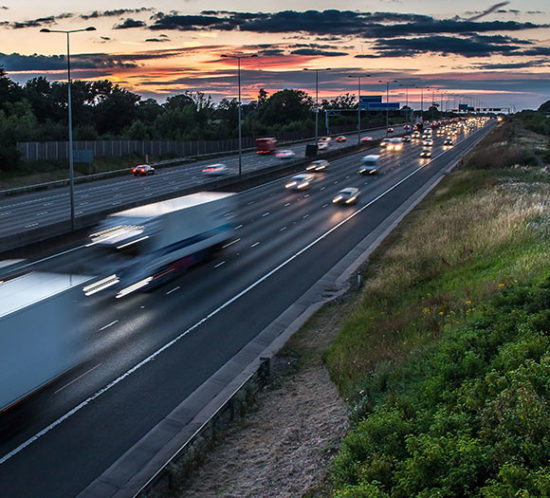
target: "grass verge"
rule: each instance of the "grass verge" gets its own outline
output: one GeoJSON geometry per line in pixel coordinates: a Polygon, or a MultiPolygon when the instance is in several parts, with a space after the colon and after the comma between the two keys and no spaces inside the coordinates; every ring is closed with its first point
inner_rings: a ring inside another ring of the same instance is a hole
{"type": "MultiPolygon", "coordinates": [[[[451,174],[378,250],[364,274],[366,285],[356,309],[323,357],[332,378],[351,406],[353,427],[343,445],[333,470],[336,497],[481,496],[543,496],[549,496],[550,420],[550,351],[548,341],[550,326],[550,257],[548,252],[550,217],[548,172],[538,167],[490,168],[485,165],[451,174]]],[[[475,153],[469,161],[480,161],[475,153]]]]}

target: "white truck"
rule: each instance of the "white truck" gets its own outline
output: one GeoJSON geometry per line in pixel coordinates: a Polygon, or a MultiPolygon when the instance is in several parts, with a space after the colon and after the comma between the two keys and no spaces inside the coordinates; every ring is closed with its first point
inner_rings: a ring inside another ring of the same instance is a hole
{"type": "Polygon", "coordinates": [[[95,233],[91,234],[89,246],[95,246],[95,254],[100,266],[102,277],[84,288],[85,295],[90,295],[109,288],[116,292],[116,297],[120,298],[139,289],[156,285],[207,257],[226,243],[233,234],[236,208],[236,195],[232,193],[208,192],[201,192],[133,208],[110,215],[100,224],[95,233]]]}
{"type": "Polygon", "coordinates": [[[0,284],[0,412],[3,412],[46,384],[52,381],[83,360],[86,352],[85,334],[81,329],[84,311],[79,304],[83,297],[82,286],[91,280],[90,276],[32,272],[0,284]]]}

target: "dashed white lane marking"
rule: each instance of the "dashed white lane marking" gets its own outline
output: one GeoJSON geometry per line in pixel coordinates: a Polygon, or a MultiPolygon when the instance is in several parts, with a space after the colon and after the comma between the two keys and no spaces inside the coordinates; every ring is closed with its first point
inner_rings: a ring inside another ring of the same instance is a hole
{"type": "Polygon", "coordinates": [[[305,214],[303,217],[303,219],[305,219],[309,217],[309,214],[305,214]]]}
{"type": "Polygon", "coordinates": [[[325,204],[321,206],[324,208],[328,206],[328,205],[329,204],[325,204]]]}
{"type": "Polygon", "coordinates": [[[225,259],[224,261],[222,261],[214,266],[214,268],[218,268],[226,263],[225,259]]]}
{"type": "Polygon", "coordinates": [[[289,203],[288,201],[287,203],[283,205],[286,207],[287,207],[291,205],[290,201],[289,203]]]}
{"type": "Polygon", "coordinates": [[[56,394],[60,392],[74,383],[100,366],[103,363],[99,363],[82,374],[65,385],[54,392],[54,394],[56,394]]]}
{"type": "Polygon", "coordinates": [[[231,246],[232,245],[240,241],[242,239],[238,238],[222,246],[223,249],[224,247],[224,249],[231,246]]]}
{"type": "Polygon", "coordinates": [[[323,187],[322,186],[320,190],[322,190],[320,191],[325,190],[326,187],[324,186],[323,187]]]}
{"type": "Polygon", "coordinates": [[[287,229],[287,227],[285,226],[283,227],[279,230],[281,232],[287,229]]]}
{"type": "Polygon", "coordinates": [[[235,228],[236,230],[241,228],[244,226],[241,224],[236,227],[235,228]]]}
{"type": "Polygon", "coordinates": [[[99,331],[102,331],[118,323],[118,320],[115,320],[100,328],[99,331]]]}
{"type": "Polygon", "coordinates": [[[261,242],[256,242],[250,246],[252,247],[250,248],[253,248],[259,245],[260,243],[261,242]]]}
{"type": "Polygon", "coordinates": [[[25,228],[32,228],[39,225],[39,223],[32,223],[25,225],[25,228]]]}
{"type": "Polygon", "coordinates": [[[176,287],[166,292],[165,295],[169,295],[174,292],[175,292],[180,289],[180,286],[176,286],[176,287]]]}
{"type": "Polygon", "coordinates": [[[266,212],[262,214],[262,217],[268,216],[270,213],[271,212],[266,212]]]}

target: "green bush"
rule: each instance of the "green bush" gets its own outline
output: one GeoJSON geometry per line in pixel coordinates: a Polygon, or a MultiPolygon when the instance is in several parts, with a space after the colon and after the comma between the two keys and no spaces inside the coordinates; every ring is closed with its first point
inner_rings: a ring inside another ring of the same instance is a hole
{"type": "Polygon", "coordinates": [[[394,497],[431,496],[547,496],[550,489],[550,358],[549,327],[550,279],[538,284],[517,284],[500,290],[469,323],[445,333],[439,342],[422,351],[400,367],[382,384],[374,377],[363,393],[379,401],[349,434],[335,462],[333,474],[338,490],[335,496],[390,496],[394,497]]]}

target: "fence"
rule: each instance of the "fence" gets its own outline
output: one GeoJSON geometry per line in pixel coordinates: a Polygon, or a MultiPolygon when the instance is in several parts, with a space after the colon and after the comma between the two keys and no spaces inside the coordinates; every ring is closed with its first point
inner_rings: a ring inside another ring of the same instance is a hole
{"type": "MultiPolygon", "coordinates": [[[[120,157],[134,155],[145,156],[145,154],[156,157],[185,157],[234,151],[238,150],[238,138],[219,140],[175,141],[133,140],[108,140],[86,141],[73,141],[73,150],[92,150],[94,158],[103,157],[120,157]]],[[[42,161],[46,160],[59,161],[68,160],[69,150],[69,141],[52,141],[48,142],[21,142],[16,145],[23,161],[42,161]]],[[[306,139],[311,137],[311,131],[305,132],[286,133],[282,136],[277,137],[280,142],[306,139]]],[[[242,145],[243,149],[255,147],[255,137],[242,137],[242,145]]],[[[330,130],[334,133],[346,131],[345,127],[341,129],[336,127],[330,130]]]]}

